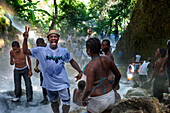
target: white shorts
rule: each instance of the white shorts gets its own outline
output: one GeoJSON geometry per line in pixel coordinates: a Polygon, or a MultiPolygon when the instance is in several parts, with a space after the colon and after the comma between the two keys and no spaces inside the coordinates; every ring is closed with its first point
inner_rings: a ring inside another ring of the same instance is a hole
{"type": "Polygon", "coordinates": [[[87,106],[87,110],[92,113],[100,113],[104,111],[104,110],[108,110],[112,109],[115,102],[115,94],[113,90],[108,93],[100,96],[92,97],[89,98],[87,106]]]}

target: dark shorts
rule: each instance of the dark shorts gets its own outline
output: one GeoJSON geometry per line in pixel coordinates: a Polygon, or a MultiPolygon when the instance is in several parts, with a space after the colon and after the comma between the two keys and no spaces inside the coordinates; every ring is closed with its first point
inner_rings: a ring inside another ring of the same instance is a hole
{"type": "Polygon", "coordinates": [[[139,78],[141,82],[143,82],[147,81],[147,75],[139,75],[139,78]]]}
{"type": "Polygon", "coordinates": [[[67,88],[57,91],[51,91],[47,90],[47,94],[49,98],[51,103],[53,103],[59,101],[61,99],[63,103],[63,104],[70,105],[70,92],[69,88],[67,88]]]}

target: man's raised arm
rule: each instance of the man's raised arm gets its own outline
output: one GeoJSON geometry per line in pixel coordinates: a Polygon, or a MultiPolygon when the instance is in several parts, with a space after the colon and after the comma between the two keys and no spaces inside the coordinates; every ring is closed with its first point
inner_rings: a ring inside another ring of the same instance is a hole
{"type": "Polygon", "coordinates": [[[27,55],[32,55],[30,50],[28,48],[27,41],[29,33],[29,26],[27,30],[27,26],[25,26],[25,32],[23,34],[24,39],[23,44],[23,53],[27,55]]]}

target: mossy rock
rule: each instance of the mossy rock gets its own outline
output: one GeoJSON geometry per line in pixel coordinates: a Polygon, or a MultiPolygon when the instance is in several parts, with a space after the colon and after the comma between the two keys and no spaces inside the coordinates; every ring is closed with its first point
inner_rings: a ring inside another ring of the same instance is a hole
{"type": "Polygon", "coordinates": [[[136,96],[134,97],[139,96],[150,96],[150,94],[148,94],[146,90],[139,87],[137,88],[133,88],[128,90],[125,96],[126,98],[136,96]]]}
{"type": "Polygon", "coordinates": [[[119,62],[117,56],[119,50],[122,50],[123,54],[122,58],[125,64],[127,64],[129,59],[131,59],[135,57],[136,53],[140,54],[142,60],[146,60],[149,57],[151,57],[153,62],[151,63],[154,63],[157,58],[155,56],[155,51],[159,48],[167,48],[166,43],[167,40],[170,39],[170,31],[169,33],[170,25],[170,12],[169,7],[170,1],[168,0],[138,0],[132,12],[130,22],[127,27],[117,44],[114,52],[114,56],[115,62],[119,62]]]}
{"type": "Polygon", "coordinates": [[[114,106],[112,110],[112,113],[169,113],[170,111],[170,109],[168,108],[164,105],[160,103],[159,104],[159,100],[153,97],[148,98],[144,97],[136,98],[138,97],[130,97],[132,98],[127,98],[123,99],[119,102],[117,102],[114,106]],[[134,112],[129,112],[132,111],[134,112]]]}
{"type": "Polygon", "coordinates": [[[148,81],[144,82],[141,86],[141,88],[148,90],[151,88],[151,83],[150,85],[148,81]]]}

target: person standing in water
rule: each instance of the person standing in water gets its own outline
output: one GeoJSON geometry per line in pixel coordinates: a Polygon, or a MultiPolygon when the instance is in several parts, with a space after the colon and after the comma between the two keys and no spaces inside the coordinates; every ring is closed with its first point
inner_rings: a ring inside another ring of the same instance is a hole
{"type": "Polygon", "coordinates": [[[24,38],[23,45],[23,50],[24,54],[30,55],[35,58],[39,60],[40,66],[42,70],[42,74],[44,79],[43,82],[42,87],[45,88],[46,88],[48,97],[49,97],[51,103],[51,107],[54,113],[59,113],[60,98],[62,101],[62,109],[63,113],[68,113],[70,108],[70,89],[69,91],[70,86],[68,78],[64,65],[65,61],[67,63],[69,62],[74,69],[78,71],[79,74],[75,77],[77,80],[81,79],[82,75],[82,72],[79,66],[76,62],[71,56],[69,52],[66,48],[62,48],[58,46],[59,37],[60,37],[59,33],[58,32],[54,30],[50,30],[47,36],[49,43],[50,44],[45,47],[39,47],[28,49],[27,41],[28,39],[29,28],[25,27],[25,31],[23,34],[24,38]]]}
{"type": "Polygon", "coordinates": [[[31,60],[29,56],[23,54],[22,47],[21,49],[18,41],[13,41],[12,44],[12,49],[14,49],[10,51],[10,64],[13,65],[15,64],[14,73],[14,78],[15,90],[15,94],[16,98],[13,98],[12,102],[16,102],[20,101],[20,98],[22,94],[21,81],[21,77],[23,76],[25,83],[26,89],[26,93],[27,101],[28,103],[32,101],[33,97],[33,93],[31,80],[30,78],[32,75],[31,60]],[[27,66],[26,58],[27,58],[28,64],[27,66]],[[29,69],[28,67],[29,64],[29,69]]]}
{"type": "Polygon", "coordinates": [[[83,72],[86,76],[86,87],[84,92],[83,95],[82,101],[84,106],[87,106],[87,111],[92,113],[111,112],[113,106],[115,102],[115,95],[113,90],[117,84],[118,84],[121,77],[121,75],[119,71],[111,58],[107,56],[100,56],[99,53],[100,55],[101,44],[99,39],[95,38],[91,38],[87,40],[86,45],[86,51],[87,53],[91,58],[90,62],[83,68],[83,72]],[[113,84],[110,84],[108,80],[108,78],[110,70],[115,76],[115,80],[113,84]]]}
{"type": "MultiPolygon", "coordinates": [[[[43,80],[42,72],[41,72],[38,67],[39,63],[38,59],[37,61],[36,59],[36,67],[34,69],[35,72],[39,73],[40,72],[40,86],[42,86],[43,80]]],[[[48,104],[49,102],[48,103],[47,93],[46,89],[42,87],[43,97],[45,98],[39,103],[44,104],[48,104]]],[[[47,44],[45,43],[43,38],[38,38],[36,41],[37,48],[38,47],[46,47],[47,44]]]]}
{"type": "Polygon", "coordinates": [[[167,65],[167,72],[169,81],[169,85],[168,92],[170,92],[170,38],[167,42],[167,49],[168,47],[165,58],[162,64],[160,69],[160,73],[163,74],[163,72],[164,68],[162,67],[165,67],[166,63],[167,65]]]}
{"type": "Polygon", "coordinates": [[[159,72],[159,71],[163,62],[164,58],[166,54],[166,50],[162,48],[160,48],[155,52],[155,56],[158,57],[158,60],[155,62],[154,71],[150,79],[149,83],[151,84],[153,79],[154,79],[153,85],[153,89],[152,93],[153,91],[153,96],[159,99],[160,103],[162,101],[163,97],[163,92],[165,84],[165,82],[167,79],[167,75],[164,67],[163,74],[162,76],[159,72]]]}
{"type": "MultiPolygon", "coordinates": [[[[111,53],[110,48],[111,50],[110,45],[110,41],[108,39],[104,39],[102,42],[102,44],[101,45],[103,46],[101,46],[102,50],[105,54],[105,55],[109,57],[114,61],[113,55],[111,53]]],[[[119,84],[114,88],[116,89],[112,89],[115,91],[115,95],[116,101],[121,99],[120,95],[119,94],[116,90],[120,89],[119,88],[119,84]]],[[[115,78],[115,77],[111,71],[110,70],[108,79],[111,84],[112,84],[115,78]]]]}

